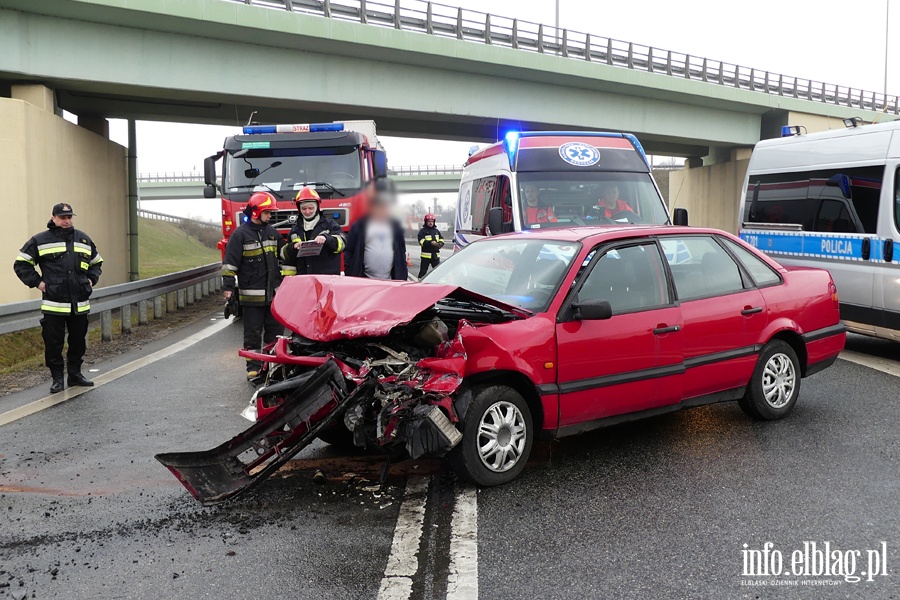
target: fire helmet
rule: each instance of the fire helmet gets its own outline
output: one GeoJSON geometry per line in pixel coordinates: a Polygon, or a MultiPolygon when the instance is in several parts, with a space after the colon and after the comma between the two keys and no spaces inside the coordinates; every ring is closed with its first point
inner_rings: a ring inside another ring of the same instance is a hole
{"type": "Polygon", "coordinates": [[[298,208],[302,202],[315,202],[318,206],[320,203],[320,197],[316,190],[310,187],[303,187],[297,194],[295,198],[295,202],[298,208]]]}
{"type": "Polygon", "coordinates": [[[247,206],[244,210],[244,214],[253,219],[259,219],[262,212],[276,209],[276,200],[269,192],[256,192],[251,195],[247,206]]]}
{"type": "Polygon", "coordinates": [[[428,222],[426,221],[432,220],[430,221],[435,221],[436,219],[435,215],[432,213],[427,213],[424,217],[423,221],[428,222]]]}

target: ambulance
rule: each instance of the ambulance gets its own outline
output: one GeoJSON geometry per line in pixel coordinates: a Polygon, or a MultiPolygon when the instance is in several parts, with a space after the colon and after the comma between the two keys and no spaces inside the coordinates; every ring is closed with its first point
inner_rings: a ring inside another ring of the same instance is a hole
{"type": "MultiPolygon", "coordinates": [[[[454,248],[458,249],[484,236],[513,231],[538,231],[546,228],[630,224],[672,224],[667,209],[651,173],[650,164],[639,141],[631,134],[594,132],[508,132],[502,141],[474,151],[465,164],[460,185],[454,231],[454,248]]],[[[687,224],[687,213],[679,208],[675,217],[679,224],[687,224]]]]}

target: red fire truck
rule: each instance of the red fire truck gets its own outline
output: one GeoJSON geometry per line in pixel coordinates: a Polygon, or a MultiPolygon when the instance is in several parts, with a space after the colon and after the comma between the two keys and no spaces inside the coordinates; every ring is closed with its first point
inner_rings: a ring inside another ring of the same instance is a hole
{"type": "Polygon", "coordinates": [[[223,253],[229,236],[247,218],[242,212],[251,194],[257,191],[269,191],[277,200],[277,210],[273,212],[271,224],[285,236],[298,218],[294,199],[298,191],[306,186],[314,187],[320,195],[323,212],[347,230],[366,210],[366,188],[371,182],[387,175],[386,155],[376,135],[375,123],[371,121],[346,121],[329,123],[281,125],[251,125],[243,128],[243,134],[225,138],[224,149],[204,160],[205,198],[221,197],[223,238],[217,245],[223,253]],[[217,177],[216,162],[222,158],[221,178],[217,177]]]}

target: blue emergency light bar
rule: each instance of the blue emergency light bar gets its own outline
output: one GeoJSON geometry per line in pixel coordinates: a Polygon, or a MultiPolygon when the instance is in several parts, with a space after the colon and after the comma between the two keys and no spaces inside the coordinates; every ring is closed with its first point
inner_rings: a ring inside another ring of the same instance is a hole
{"type": "Polygon", "coordinates": [[[791,125],[786,125],[781,127],[781,137],[792,137],[801,135],[801,126],[797,125],[789,126],[791,125]]]}
{"type": "Polygon", "coordinates": [[[243,127],[243,133],[248,135],[259,134],[292,133],[323,132],[339,132],[344,130],[344,123],[317,123],[315,124],[295,124],[263,125],[247,126],[243,127]]]}

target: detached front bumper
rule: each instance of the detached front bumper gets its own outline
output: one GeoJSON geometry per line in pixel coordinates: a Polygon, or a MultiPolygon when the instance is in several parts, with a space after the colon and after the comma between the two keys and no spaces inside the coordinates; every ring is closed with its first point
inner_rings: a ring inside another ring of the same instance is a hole
{"type": "Polygon", "coordinates": [[[329,359],[317,369],[279,384],[284,387],[285,400],[248,429],[220,446],[207,451],[166,453],[154,456],[158,461],[168,468],[192,495],[204,505],[212,505],[233,497],[251,488],[273,473],[315,439],[320,431],[331,424],[353,401],[371,392],[371,385],[360,385],[348,395],[344,377],[336,363],[329,359]]]}

